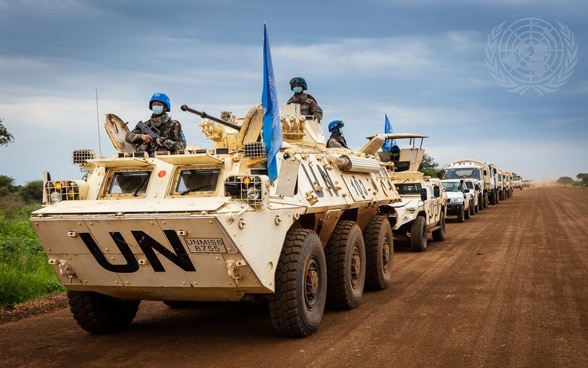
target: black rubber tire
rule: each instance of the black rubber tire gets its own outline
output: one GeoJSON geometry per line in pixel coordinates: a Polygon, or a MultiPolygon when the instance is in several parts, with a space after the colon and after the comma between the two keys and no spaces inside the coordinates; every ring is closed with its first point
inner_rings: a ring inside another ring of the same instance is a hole
{"type": "Polygon", "coordinates": [[[286,237],[275,274],[275,293],[268,296],[270,316],[274,328],[279,335],[290,337],[305,337],[315,333],[318,329],[323,316],[326,302],[327,284],[327,270],[325,256],[320,238],[313,230],[298,228],[289,231],[286,237]]]}
{"type": "Polygon", "coordinates": [[[119,331],[129,326],[132,322],[138,310],[140,301],[134,300],[124,300],[117,298],[94,292],[68,291],[67,294],[70,309],[78,325],[85,330],[94,334],[104,334],[119,331]]]}
{"type": "Polygon", "coordinates": [[[462,206],[459,213],[458,212],[457,219],[459,223],[463,223],[465,220],[465,211],[463,207],[464,206],[462,206]]]}
{"type": "Polygon", "coordinates": [[[364,231],[364,236],[366,255],[366,268],[365,289],[370,290],[382,290],[387,288],[391,282],[394,254],[393,233],[387,216],[381,215],[375,215],[370,221],[364,231]]]}
{"type": "Polygon", "coordinates": [[[333,309],[352,309],[358,306],[363,294],[365,284],[366,272],[366,254],[363,236],[360,228],[355,222],[345,220],[339,222],[332,234],[325,249],[325,254],[327,261],[327,307],[333,309]]]}
{"type": "Polygon", "coordinates": [[[439,224],[440,228],[432,232],[432,236],[434,241],[443,241],[445,240],[446,230],[446,226],[445,215],[443,211],[442,211],[440,215],[440,217],[439,224]]]}
{"type": "Polygon", "coordinates": [[[417,216],[413,223],[411,225],[411,234],[410,238],[411,248],[413,252],[424,252],[427,247],[427,240],[426,221],[425,217],[421,216],[417,216]]]}
{"type": "MultiPolygon", "coordinates": [[[[464,210],[464,215],[465,219],[470,219],[471,205],[471,203],[470,203],[467,210],[464,210]]],[[[465,205],[465,200],[464,202],[464,207],[465,205]]]]}
{"type": "Polygon", "coordinates": [[[487,191],[485,194],[484,192],[483,205],[484,209],[488,208],[489,204],[489,199],[487,191]]]}
{"type": "Polygon", "coordinates": [[[476,211],[473,197],[472,200],[470,203],[469,211],[470,215],[470,217],[474,215],[475,215],[476,211]]]}

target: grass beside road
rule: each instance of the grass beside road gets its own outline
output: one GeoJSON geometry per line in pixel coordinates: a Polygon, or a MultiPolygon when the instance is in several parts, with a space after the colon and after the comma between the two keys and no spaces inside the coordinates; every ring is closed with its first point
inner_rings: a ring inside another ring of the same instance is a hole
{"type": "Polygon", "coordinates": [[[51,266],[29,221],[30,213],[39,206],[25,206],[17,208],[7,208],[0,210],[0,309],[9,306],[29,301],[47,295],[65,290],[61,285],[51,266]]]}

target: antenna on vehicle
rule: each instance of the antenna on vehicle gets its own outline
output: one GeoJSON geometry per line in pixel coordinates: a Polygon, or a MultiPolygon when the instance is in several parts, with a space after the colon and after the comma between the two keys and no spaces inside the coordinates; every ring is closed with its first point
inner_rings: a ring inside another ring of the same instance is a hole
{"type": "Polygon", "coordinates": [[[101,143],[100,126],[99,117],[98,98],[98,92],[96,87],[95,92],[96,103],[97,121],[98,138],[99,144],[99,152],[100,156],[102,156],[101,143]]]}

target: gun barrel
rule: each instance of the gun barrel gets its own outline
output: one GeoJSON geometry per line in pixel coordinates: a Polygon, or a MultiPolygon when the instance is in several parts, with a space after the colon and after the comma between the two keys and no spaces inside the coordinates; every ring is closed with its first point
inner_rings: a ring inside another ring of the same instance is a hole
{"type": "Polygon", "coordinates": [[[240,131],[241,127],[240,125],[234,124],[216,117],[207,114],[207,113],[196,110],[191,108],[184,104],[184,105],[181,106],[181,110],[189,112],[198,115],[203,118],[205,119],[209,119],[239,131],[240,131]]]}

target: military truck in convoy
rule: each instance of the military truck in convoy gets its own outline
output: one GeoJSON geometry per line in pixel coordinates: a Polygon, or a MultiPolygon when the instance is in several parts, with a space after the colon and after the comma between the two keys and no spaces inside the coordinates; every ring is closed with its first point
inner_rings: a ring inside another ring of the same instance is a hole
{"type": "Polygon", "coordinates": [[[494,204],[498,203],[498,195],[496,170],[493,164],[488,163],[473,159],[461,159],[448,164],[444,169],[444,176],[448,179],[457,179],[470,178],[476,180],[482,189],[479,195],[478,201],[482,204],[478,209],[483,209],[487,208],[489,203],[494,204]]]}
{"type": "Polygon", "coordinates": [[[111,157],[97,157],[92,150],[74,150],[73,162],[88,172],[86,180],[56,180],[44,173],[44,207],[32,213],[30,220],[59,279],[66,289],[71,311],[79,326],[91,333],[108,333],[120,330],[132,323],[141,300],[159,300],[171,306],[185,302],[241,301],[261,298],[268,301],[271,322],[279,335],[300,337],[309,336],[319,328],[325,308],[352,309],[359,304],[365,289],[383,290],[390,285],[393,260],[393,234],[387,213],[390,205],[401,200],[389,173],[374,154],[385,140],[377,135],[360,151],[327,147],[319,121],[300,114],[300,105],[283,105],[280,116],[282,144],[277,154],[278,177],[271,183],[268,174],[266,148],[262,140],[263,106],[253,106],[243,119],[224,111],[219,119],[184,105],[181,110],[200,115],[203,135],[214,144],[211,148],[190,147],[173,154],[167,151],[150,153],[138,151],[123,140],[129,129],[124,121],[114,114],[106,115],[105,127],[118,154],[111,157]]]}
{"type": "Polygon", "coordinates": [[[517,189],[522,190],[523,188],[523,180],[521,176],[515,173],[513,173],[512,185],[513,189],[517,189]]]}
{"type": "Polygon", "coordinates": [[[400,142],[408,140],[408,144],[403,146],[393,145],[390,151],[378,151],[381,160],[385,163],[402,201],[387,205],[394,211],[390,211],[390,219],[395,239],[400,241],[409,242],[412,250],[416,252],[422,252],[426,250],[428,242],[428,234],[431,233],[433,241],[441,241],[445,240],[446,227],[445,222],[447,197],[440,183],[439,179],[426,177],[418,170],[425,152],[423,142],[427,136],[418,134],[404,133],[391,133],[384,136],[394,142],[400,142]]]}

